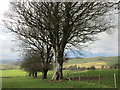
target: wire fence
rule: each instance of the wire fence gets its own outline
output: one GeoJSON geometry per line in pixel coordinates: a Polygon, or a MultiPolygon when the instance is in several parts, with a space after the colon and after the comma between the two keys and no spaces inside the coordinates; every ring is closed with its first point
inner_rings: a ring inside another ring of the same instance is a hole
{"type": "Polygon", "coordinates": [[[101,85],[104,85],[109,86],[115,88],[117,88],[119,84],[118,79],[118,73],[112,73],[108,74],[110,73],[106,74],[108,73],[105,74],[104,72],[102,73],[97,72],[99,73],[94,72],[96,73],[87,73],[87,74],[83,72],[83,73],[78,72],[80,71],[69,71],[71,72],[67,72],[64,77],[66,79],[64,80],[75,81],[79,81],[77,82],[82,81],[83,81],[91,83],[92,82],[93,83],[97,83],[101,85]]]}

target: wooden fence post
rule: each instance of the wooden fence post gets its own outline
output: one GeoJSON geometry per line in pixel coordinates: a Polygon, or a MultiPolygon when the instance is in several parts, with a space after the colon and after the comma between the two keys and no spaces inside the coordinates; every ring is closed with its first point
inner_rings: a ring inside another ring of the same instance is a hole
{"type": "Polygon", "coordinates": [[[74,80],[74,74],[73,72],[72,77],[74,80]]]}
{"type": "Polygon", "coordinates": [[[114,74],[114,83],[116,89],[117,87],[116,76],[115,72],[114,74]]]}
{"type": "Polygon", "coordinates": [[[100,73],[98,76],[99,84],[101,84],[101,78],[100,73]]]}
{"type": "Polygon", "coordinates": [[[90,81],[90,75],[88,75],[89,82],[88,80],[89,83],[90,81]]]}
{"type": "Polygon", "coordinates": [[[68,75],[68,80],[71,81],[69,72],[68,75]]]}
{"type": "Polygon", "coordinates": [[[69,78],[69,73],[67,73],[67,77],[69,78]]]}
{"type": "Polygon", "coordinates": [[[88,81],[89,83],[89,73],[87,76],[88,81]]]}
{"type": "Polygon", "coordinates": [[[80,75],[82,74],[79,74],[79,82],[81,80],[81,76],[80,75]]]}

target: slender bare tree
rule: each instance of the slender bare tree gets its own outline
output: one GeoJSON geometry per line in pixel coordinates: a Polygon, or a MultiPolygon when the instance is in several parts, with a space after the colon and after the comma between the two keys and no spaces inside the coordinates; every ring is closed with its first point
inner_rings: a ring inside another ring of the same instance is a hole
{"type": "Polygon", "coordinates": [[[7,12],[9,17],[12,19],[10,21],[10,19],[5,21],[5,24],[8,29],[20,36],[28,40],[25,41],[28,42],[32,45],[39,49],[39,48],[41,41],[45,43],[46,44],[51,46],[53,51],[54,51],[55,63],[54,70],[54,74],[52,78],[54,80],[62,79],[63,77],[62,71],[63,63],[63,56],[65,48],[68,48],[72,46],[75,47],[81,47],[84,43],[88,43],[94,40],[93,36],[97,34],[102,32],[109,31],[112,26],[111,22],[107,18],[110,11],[114,10],[117,4],[116,2],[106,2],[99,0],[94,0],[94,2],[90,2],[82,0],[78,1],[80,2],[28,2],[12,2],[11,4],[13,12],[7,12]]]}
{"type": "Polygon", "coordinates": [[[47,78],[47,74],[48,70],[52,69],[52,65],[51,61],[53,61],[51,59],[47,60],[46,61],[45,57],[43,61],[43,53],[42,56],[40,52],[36,50],[37,51],[30,49],[28,50],[26,50],[24,55],[23,53],[23,58],[22,58],[20,66],[21,66],[21,68],[25,70],[26,71],[27,71],[33,75],[31,76],[37,77],[37,72],[42,72],[42,79],[46,79],[47,78]]]}

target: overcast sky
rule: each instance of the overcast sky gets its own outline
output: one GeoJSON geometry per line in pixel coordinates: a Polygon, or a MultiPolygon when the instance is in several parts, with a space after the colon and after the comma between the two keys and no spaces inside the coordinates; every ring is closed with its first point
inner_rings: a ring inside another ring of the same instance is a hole
{"type": "MultiPolygon", "coordinates": [[[[89,52],[86,55],[86,57],[99,56],[117,56],[118,54],[118,30],[117,28],[113,30],[113,34],[111,35],[104,33],[99,34],[98,37],[99,41],[98,39],[94,44],[88,45],[90,46],[86,48],[85,51],[85,52],[89,52]]],[[[12,49],[16,49],[18,48],[18,44],[17,43],[12,41],[13,40],[15,40],[15,35],[12,33],[8,33],[6,29],[7,28],[4,28],[2,21],[4,15],[3,14],[4,12],[8,10],[8,4],[9,0],[3,0],[0,4],[0,60],[17,60],[18,58],[18,53],[17,53],[12,49]]],[[[117,25],[118,22],[118,17],[116,14],[115,19],[117,25]]]]}

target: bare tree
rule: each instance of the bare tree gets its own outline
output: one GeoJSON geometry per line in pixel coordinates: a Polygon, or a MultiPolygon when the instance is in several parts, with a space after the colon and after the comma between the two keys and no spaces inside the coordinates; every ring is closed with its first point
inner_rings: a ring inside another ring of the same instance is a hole
{"type": "Polygon", "coordinates": [[[5,22],[6,27],[13,32],[27,39],[26,41],[30,42],[28,43],[39,49],[39,46],[42,40],[44,43],[51,46],[53,51],[54,51],[55,63],[54,70],[54,74],[52,78],[54,80],[62,79],[63,77],[62,71],[63,63],[63,56],[65,48],[69,49],[71,46],[74,47],[80,47],[85,43],[89,43],[93,41],[94,40],[93,36],[99,33],[104,32],[110,30],[112,27],[110,20],[108,22],[107,18],[110,11],[115,9],[115,5],[118,3],[110,2],[104,2],[100,0],[94,0],[94,2],[90,2],[82,0],[79,2],[28,2],[12,2],[11,5],[14,12],[8,14],[11,19],[12,20],[6,21],[5,22]]]}
{"type": "Polygon", "coordinates": [[[43,57],[42,55],[44,54],[40,55],[42,54],[38,52],[40,51],[35,50],[37,51],[34,50],[34,52],[31,48],[30,50],[26,50],[24,56],[23,54],[23,59],[21,61],[21,65],[20,65],[22,69],[26,70],[27,71],[31,74],[33,74],[31,75],[37,77],[37,72],[42,72],[42,79],[43,79],[47,78],[47,74],[48,70],[52,69],[52,64],[50,59],[48,63],[45,59],[45,57],[43,62],[43,60],[42,56],[43,57]]]}
{"type": "Polygon", "coordinates": [[[42,72],[42,61],[40,60],[40,56],[34,53],[34,54],[30,52],[30,49],[29,52],[27,50],[24,56],[23,54],[23,57],[21,61],[20,60],[20,65],[21,69],[23,69],[28,72],[29,72],[29,76],[32,76],[37,78],[37,72],[42,72]]]}

